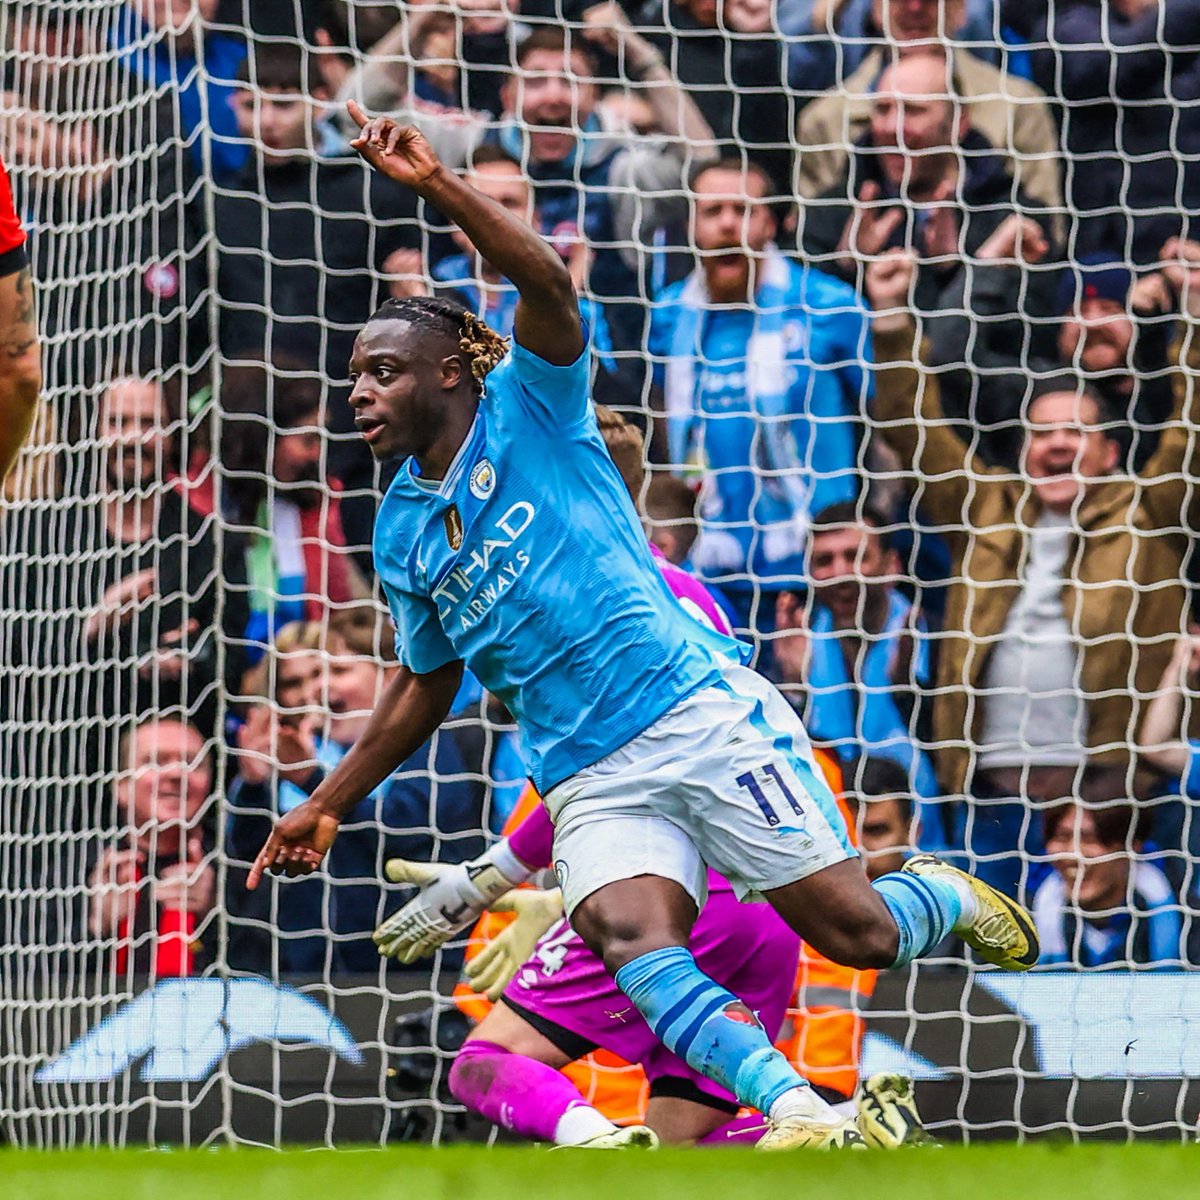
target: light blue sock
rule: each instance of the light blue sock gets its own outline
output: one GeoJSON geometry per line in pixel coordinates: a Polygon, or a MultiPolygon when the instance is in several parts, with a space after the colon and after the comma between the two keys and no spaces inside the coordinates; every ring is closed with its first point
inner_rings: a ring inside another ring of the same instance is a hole
{"type": "Polygon", "coordinates": [[[759,1021],[748,1021],[744,1011],[725,1011],[739,1001],[699,970],[690,951],[682,947],[671,947],[646,953],[617,970],[614,980],[642,1014],[657,1038],[689,1065],[733,1093],[740,1102],[765,1114],[784,1092],[807,1083],[774,1047],[759,1021]]]}
{"type": "Polygon", "coordinates": [[[895,920],[899,930],[899,950],[893,967],[898,967],[929,954],[954,927],[962,916],[962,900],[954,887],[942,880],[906,873],[896,872],[880,877],[873,885],[884,901],[895,920]]]}

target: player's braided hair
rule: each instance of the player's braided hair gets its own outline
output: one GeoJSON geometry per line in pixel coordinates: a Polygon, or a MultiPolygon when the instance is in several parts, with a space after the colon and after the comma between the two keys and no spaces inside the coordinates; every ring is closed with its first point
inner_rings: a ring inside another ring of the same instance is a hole
{"type": "Polygon", "coordinates": [[[454,302],[438,297],[408,297],[400,299],[389,299],[375,311],[371,319],[400,319],[456,338],[460,351],[467,360],[476,383],[480,385],[491,370],[498,364],[508,351],[509,339],[502,337],[472,313],[454,302]]]}

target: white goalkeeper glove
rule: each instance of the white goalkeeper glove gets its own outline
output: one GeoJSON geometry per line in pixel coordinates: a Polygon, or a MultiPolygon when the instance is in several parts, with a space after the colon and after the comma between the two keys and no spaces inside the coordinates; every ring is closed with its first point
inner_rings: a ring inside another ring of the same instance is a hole
{"type": "Polygon", "coordinates": [[[529,960],[542,936],[563,917],[562,892],[556,888],[551,890],[525,889],[514,890],[490,906],[492,912],[514,912],[517,917],[481,949],[479,953],[466,964],[465,972],[469,985],[475,992],[485,994],[490,1001],[495,1002],[521,967],[529,960]]]}
{"type": "Polygon", "coordinates": [[[418,885],[421,889],[418,894],[379,926],[373,936],[380,954],[407,964],[431,954],[451,938],[471,925],[496,900],[528,877],[529,871],[508,849],[506,843],[500,842],[477,859],[461,864],[420,863],[398,858],[389,860],[384,868],[390,882],[418,885]]]}

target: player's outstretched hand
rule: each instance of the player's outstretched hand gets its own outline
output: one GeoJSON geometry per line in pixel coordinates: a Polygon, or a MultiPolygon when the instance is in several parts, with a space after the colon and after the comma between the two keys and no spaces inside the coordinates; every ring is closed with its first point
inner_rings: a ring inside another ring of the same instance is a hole
{"type": "Polygon", "coordinates": [[[562,892],[558,889],[546,890],[522,888],[514,890],[491,906],[493,912],[514,912],[517,918],[484,946],[466,965],[465,972],[471,988],[495,1003],[524,963],[530,958],[543,935],[563,917],[562,892]]]}
{"type": "Polygon", "coordinates": [[[324,809],[315,799],[309,799],[292,810],[278,821],[252,866],[246,885],[250,891],[256,888],[264,871],[291,876],[307,875],[317,869],[336,837],[339,825],[338,818],[324,809]]]}
{"type": "Polygon", "coordinates": [[[368,118],[358,104],[352,100],[347,105],[348,112],[359,128],[359,135],[349,143],[370,165],[397,182],[418,190],[442,170],[442,164],[426,139],[415,127],[401,124],[388,117],[368,118]]]}

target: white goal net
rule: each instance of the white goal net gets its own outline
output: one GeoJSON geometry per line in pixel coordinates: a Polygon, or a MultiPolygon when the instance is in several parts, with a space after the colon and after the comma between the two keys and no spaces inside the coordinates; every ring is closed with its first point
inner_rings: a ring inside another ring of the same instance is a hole
{"type": "MultiPolygon", "coordinates": [[[[387,858],[464,862],[495,840],[531,805],[511,716],[468,675],[446,726],[351,814],[321,875],[246,891],[246,873],[274,818],[298,804],[353,743],[394,667],[393,633],[369,553],[374,508],[395,467],[376,468],[351,422],[348,361],[357,331],[387,297],[446,297],[510,336],[516,295],[432,207],[366,169],[350,147],[346,99],[414,121],[447,164],[547,236],[570,267],[593,340],[594,398],[623,416],[641,453],[625,466],[649,536],[664,557],[700,577],[804,720],[873,874],[926,850],[973,871],[1035,912],[1044,960],[1029,976],[1001,975],[950,939],[921,967],[868,975],[805,959],[779,1043],[815,1084],[846,1097],[874,1070],[913,1075],[924,1117],[940,1138],[1184,1136],[1195,1129],[1199,1002],[1193,725],[1200,670],[1191,598],[1200,263],[1196,38],[1169,5],[663,0],[596,6],[574,1],[10,0],[0,7],[0,151],[27,234],[45,377],[41,416],[0,506],[0,1134],[16,1145],[438,1142],[495,1135],[450,1095],[446,1073],[467,1030],[487,1009],[459,977],[490,925],[408,969],[380,960],[369,935],[409,894],[384,879],[387,858]]],[[[644,1079],[600,1052],[571,1075],[600,1107],[624,1119],[645,1110],[644,1079]]]]}

